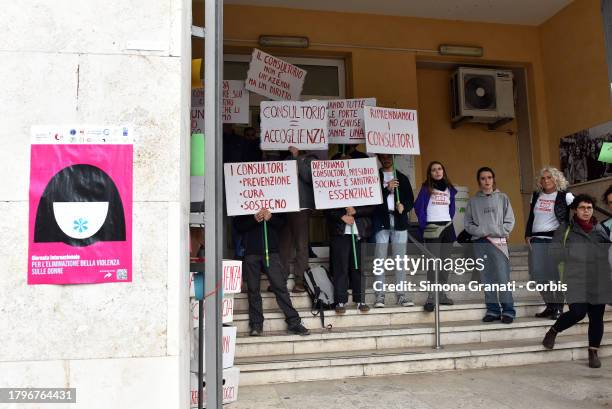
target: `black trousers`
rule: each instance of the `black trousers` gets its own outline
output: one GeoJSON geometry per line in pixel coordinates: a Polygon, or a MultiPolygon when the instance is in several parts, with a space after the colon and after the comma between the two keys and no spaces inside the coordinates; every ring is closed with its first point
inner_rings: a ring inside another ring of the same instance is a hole
{"type": "MultiPolygon", "coordinates": [[[[427,249],[433,253],[437,257],[443,259],[450,258],[453,240],[452,233],[453,226],[452,224],[443,230],[439,237],[435,239],[424,239],[425,244],[427,249]]],[[[438,272],[438,283],[443,284],[448,283],[448,271],[441,269],[438,272]]],[[[435,282],[435,269],[431,269],[427,271],[427,280],[431,283],[435,282]]]]}
{"type": "Polygon", "coordinates": [[[588,313],[589,321],[588,332],[589,346],[592,347],[599,348],[604,332],[604,323],[603,319],[605,310],[605,304],[571,303],[569,306],[569,311],[563,313],[555,323],[553,327],[557,332],[561,332],[571,327],[581,321],[588,313]]]}
{"type": "Polygon", "coordinates": [[[344,234],[346,235],[330,236],[330,259],[334,285],[334,299],[336,303],[344,303],[348,302],[348,287],[352,288],[352,301],[358,303],[363,302],[361,275],[359,267],[360,263],[360,243],[356,240],[356,246],[357,268],[355,268],[351,234],[344,234]]]}
{"type": "Polygon", "coordinates": [[[286,285],[285,274],[282,269],[279,254],[273,253],[269,255],[269,269],[266,265],[264,256],[258,255],[246,255],[243,264],[243,268],[246,279],[248,290],[249,314],[249,325],[251,329],[262,329],[264,319],[260,286],[261,272],[264,272],[268,277],[272,291],[275,294],[277,303],[285,315],[288,326],[291,327],[295,326],[301,322],[299,315],[293,306],[286,285]]]}

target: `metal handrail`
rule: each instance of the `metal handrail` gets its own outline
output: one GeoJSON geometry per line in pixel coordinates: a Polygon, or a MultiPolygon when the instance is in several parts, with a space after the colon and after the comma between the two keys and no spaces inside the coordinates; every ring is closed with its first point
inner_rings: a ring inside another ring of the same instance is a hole
{"type": "MultiPolygon", "coordinates": [[[[436,290],[434,298],[434,320],[435,342],[434,349],[442,349],[441,341],[440,328],[440,319],[439,296],[439,291],[436,290]]],[[[430,251],[421,243],[413,236],[407,231],[408,240],[412,242],[415,246],[429,258],[435,258],[438,257],[430,251]]],[[[437,264],[439,263],[434,263],[434,282],[437,290],[439,282],[439,270],[437,264]]]]}

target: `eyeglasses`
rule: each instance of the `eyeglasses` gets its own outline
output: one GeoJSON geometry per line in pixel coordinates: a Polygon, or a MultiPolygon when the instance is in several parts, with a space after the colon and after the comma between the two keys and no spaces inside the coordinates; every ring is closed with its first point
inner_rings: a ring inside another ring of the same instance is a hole
{"type": "Polygon", "coordinates": [[[593,211],[593,207],[587,206],[580,206],[576,208],[579,210],[584,211],[593,211]]]}

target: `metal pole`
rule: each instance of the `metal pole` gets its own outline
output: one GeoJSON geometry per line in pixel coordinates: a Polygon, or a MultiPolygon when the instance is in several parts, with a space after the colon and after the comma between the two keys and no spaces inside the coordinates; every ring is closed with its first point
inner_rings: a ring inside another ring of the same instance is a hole
{"type": "Polygon", "coordinates": [[[222,326],[221,312],[222,300],[222,291],[212,291],[219,288],[222,278],[223,231],[222,186],[222,124],[221,120],[223,68],[223,0],[205,0],[205,27],[206,31],[204,56],[205,70],[205,170],[205,219],[206,223],[205,258],[205,287],[208,293],[206,298],[205,319],[206,393],[206,408],[211,409],[222,408],[222,352],[221,348],[222,326]]]}
{"type": "Polygon", "coordinates": [[[204,334],[203,330],[204,326],[204,300],[202,299],[198,301],[198,314],[199,312],[198,321],[199,325],[198,330],[198,409],[203,409],[203,394],[204,354],[204,345],[203,338],[204,334]]]}
{"type": "Polygon", "coordinates": [[[440,336],[440,317],[439,291],[437,290],[438,286],[439,278],[439,270],[437,264],[438,263],[434,263],[435,283],[435,289],[436,287],[435,296],[435,344],[434,349],[442,349],[441,343],[440,336]]]}

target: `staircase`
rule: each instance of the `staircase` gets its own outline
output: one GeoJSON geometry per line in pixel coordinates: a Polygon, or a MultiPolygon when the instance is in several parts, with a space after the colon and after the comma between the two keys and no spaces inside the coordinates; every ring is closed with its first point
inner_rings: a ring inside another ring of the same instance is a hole
{"type": "MultiPolygon", "coordinates": [[[[542,337],[553,321],[533,317],[543,307],[538,294],[520,288],[514,295],[517,318],[512,324],[482,323],[481,318],[485,315],[484,294],[474,292],[448,293],[456,305],[440,307],[442,349],[435,351],[434,314],[424,312],[422,306],[427,295],[423,293],[414,294],[415,307],[403,307],[395,305],[395,294],[387,294],[386,308],[372,309],[367,313],[361,313],[350,303],[345,315],[336,315],[334,311],[325,311],[325,324],[331,324],[331,330],[321,327],[320,318],[311,315],[311,303],[307,293],[291,294],[292,302],[312,334],[305,337],[287,334],[284,317],[276,305],[274,295],[269,292],[262,292],[265,319],[263,337],[248,337],[248,303],[246,294],[236,294],[234,324],[238,329],[235,365],[241,369],[241,385],[250,385],[384,375],[518,365],[566,360],[585,359],[587,342],[586,333],[588,324],[584,322],[559,335],[554,351],[545,350],[541,345],[542,337]]],[[[511,251],[512,279],[524,284],[528,280],[527,253],[523,250],[511,251]]],[[[604,337],[600,356],[612,355],[612,341],[604,337]]],[[[470,275],[462,276],[452,275],[451,282],[468,282],[470,275]]],[[[372,306],[375,296],[371,290],[366,293],[366,301],[372,306]]],[[[325,264],[327,259],[317,259],[310,262],[325,264]]],[[[267,280],[262,278],[262,290],[267,289],[267,280]]],[[[606,325],[612,318],[611,313],[605,315],[606,325]]]]}

